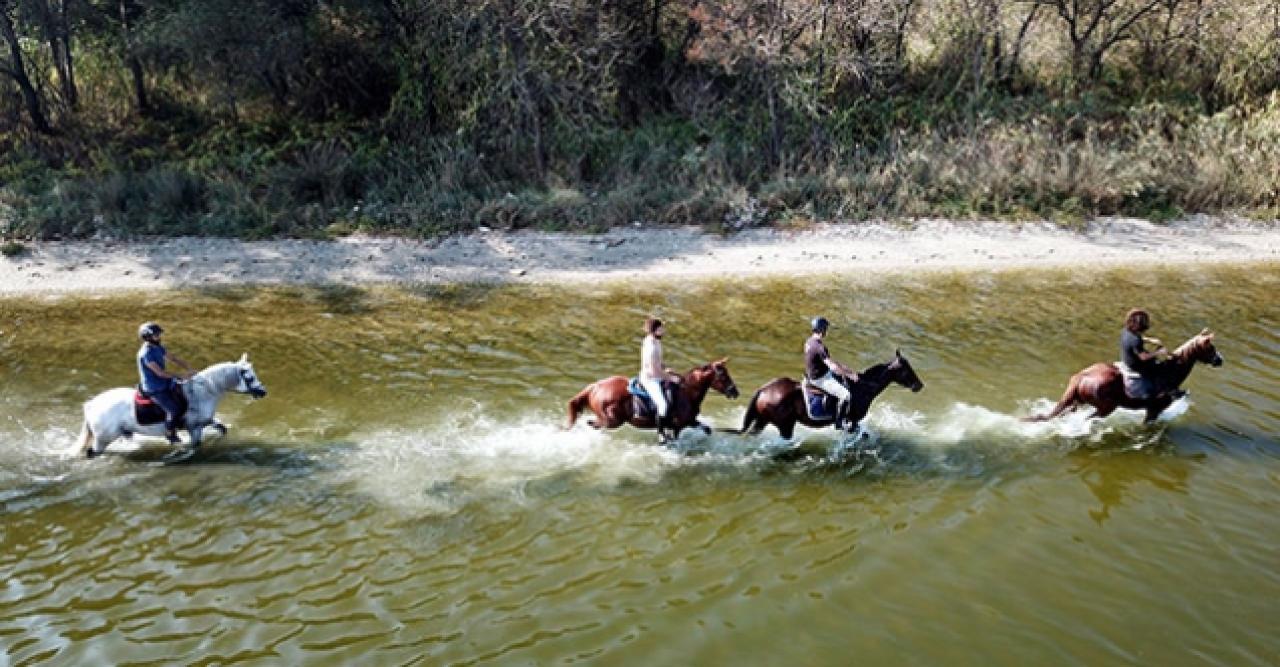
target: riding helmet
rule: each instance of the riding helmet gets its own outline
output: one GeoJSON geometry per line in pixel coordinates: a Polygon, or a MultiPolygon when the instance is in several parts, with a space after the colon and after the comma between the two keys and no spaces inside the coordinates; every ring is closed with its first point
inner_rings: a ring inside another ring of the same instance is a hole
{"type": "Polygon", "coordinates": [[[163,333],[163,329],[158,323],[152,322],[146,322],[139,327],[138,334],[141,339],[146,340],[163,333]]]}
{"type": "Polygon", "coordinates": [[[829,327],[829,321],[824,317],[819,316],[814,318],[811,322],[811,330],[814,332],[821,332],[826,331],[829,327]]]}

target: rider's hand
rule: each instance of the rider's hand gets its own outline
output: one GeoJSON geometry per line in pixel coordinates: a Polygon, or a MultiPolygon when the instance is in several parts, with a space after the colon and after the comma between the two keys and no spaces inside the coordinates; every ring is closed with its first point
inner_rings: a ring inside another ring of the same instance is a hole
{"type": "Polygon", "coordinates": [[[1156,350],[1156,354],[1166,356],[1170,356],[1170,352],[1165,347],[1161,346],[1156,350]]]}

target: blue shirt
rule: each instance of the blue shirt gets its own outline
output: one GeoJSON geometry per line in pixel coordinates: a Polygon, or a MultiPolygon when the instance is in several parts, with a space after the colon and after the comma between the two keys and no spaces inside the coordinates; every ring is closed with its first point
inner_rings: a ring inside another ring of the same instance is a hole
{"type": "Polygon", "coordinates": [[[137,358],[142,389],[147,394],[166,391],[172,388],[175,382],[174,378],[164,378],[159,376],[147,366],[147,362],[153,362],[161,368],[165,368],[167,352],[163,346],[158,344],[144,343],[137,354],[137,358]]]}

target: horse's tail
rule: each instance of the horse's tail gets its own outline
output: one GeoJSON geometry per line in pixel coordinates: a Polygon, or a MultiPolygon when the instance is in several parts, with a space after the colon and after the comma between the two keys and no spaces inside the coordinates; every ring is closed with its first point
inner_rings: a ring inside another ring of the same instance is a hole
{"type": "Polygon", "coordinates": [[[746,412],[744,416],[743,424],[741,429],[737,431],[730,431],[739,434],[746,434],[761,417],[756,407],[758,398],[763,390],[763,388],[755,392],[748,403],[746,412]]]}
{"type": "Polygon", "coordinates": [[[567,430],[573,427],[582,411],[584,407],[588,405],[591,392],[594,388],[594,384],[590,384],[568,401],[567,408],[567,422],[564,429],[567,430]]]}
{"type": "Polygon", "coordinates": [[[94,435],[87,419],[82,421],[82,427],[76,445],[76,451],[84,454],[87,458],[92,458],[95,453],[92,446],[94,438],[94,435]]]}
{"type": "Polygon", "coordinates": [[[1023,422],[1042,422],[1055,418],[1075,406],[1078,401],[1078,388],[1081,378],[1081,373],[1073,376],[1069,381],[1068,386],[1060,400],[1049,413],[1041,415],[1034,415],[1022,418],[1023,422]]]}

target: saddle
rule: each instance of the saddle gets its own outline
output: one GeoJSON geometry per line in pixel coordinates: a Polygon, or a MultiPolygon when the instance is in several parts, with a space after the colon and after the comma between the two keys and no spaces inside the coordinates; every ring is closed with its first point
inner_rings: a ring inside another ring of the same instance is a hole
{"type": "Polygon", "coordinates": [[[1121,361],[1116,361],[1114,365],[1121,375],[1123,380],[1124,390],[1128,397],[1135,400],[1145,400],[1152,397],[1156,392],[1155,382],[1151,379],[1144,377],[1121,361]]]}
{"type": "MultiPolygon", "coordinates": [[[[163,423],[165,416],[164,410],[152,400],[138,386],[135,390],[133,402],[136,422],[140,425],[150,425],[163,423]]],[[[179,408],[177,427],[183,427],[185,414],[188,408],[188,402],[184,392],[179,388],[171,392],[179,408]]]]}
{"type": "Polygon", "coordinates": [[[801,388],[807,413],[811,420],[835,420],[838,404],[838,399],[809,382],[808,377],[803,377],[801,383],[801,388]]]}
{"type": "MultiPolygon", "coordinates": [[[[640,382],[638,377],[633,377],[629,379],[628,390],[632,397],[632,411],[635,416],[645,418],[656,418],[657,414],[657,408],[651,397],[640,382]]],[[[673,403],[669,396],[669,405],[673,403]]]]}

